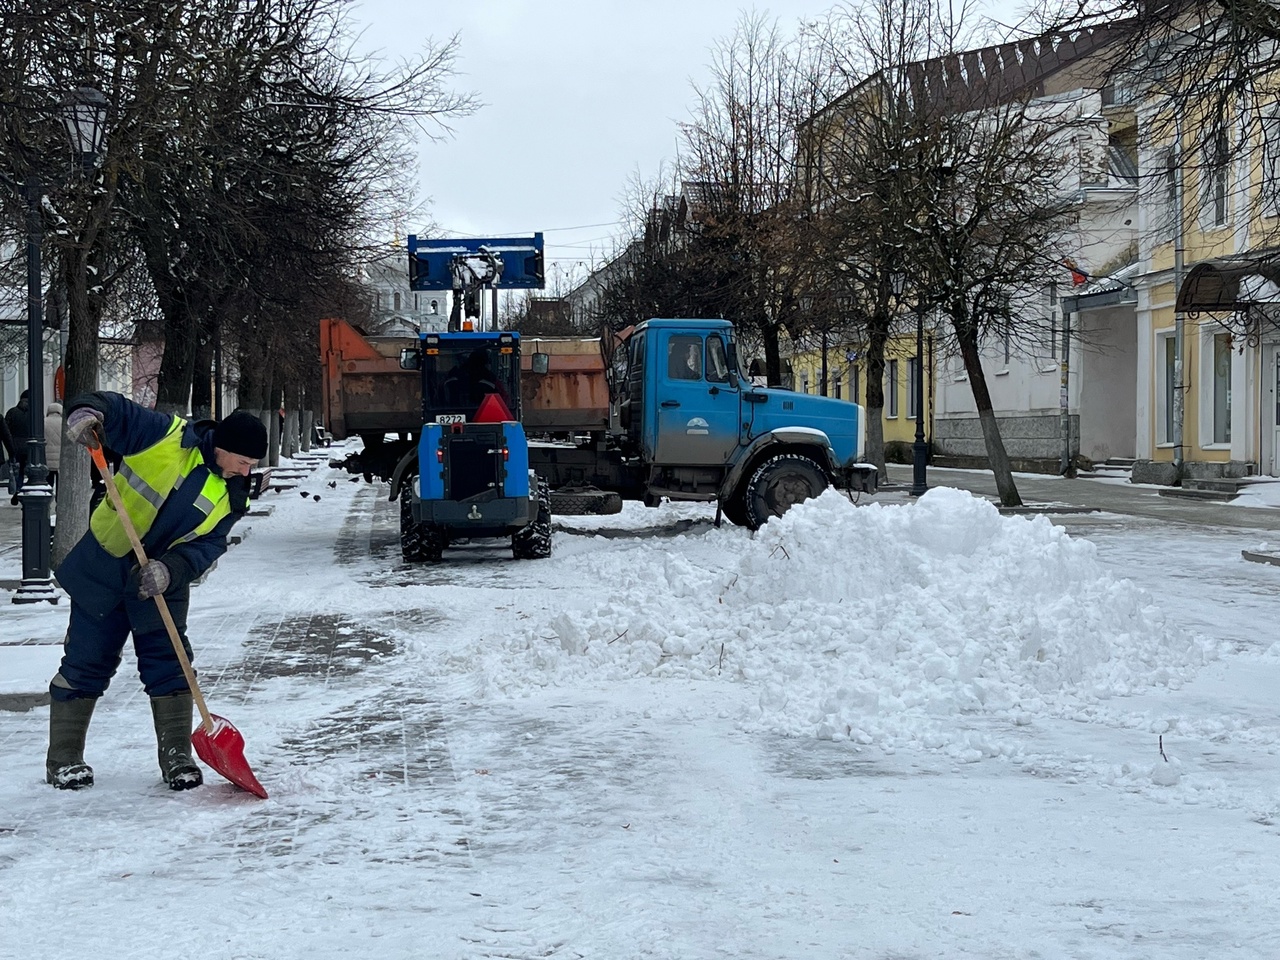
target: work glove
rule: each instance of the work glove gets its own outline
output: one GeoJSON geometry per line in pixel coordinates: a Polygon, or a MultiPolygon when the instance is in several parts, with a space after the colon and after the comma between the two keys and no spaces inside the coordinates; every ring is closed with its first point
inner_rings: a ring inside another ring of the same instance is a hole
{"type": "Polygon", "coordinates": [[[101,412],[91,407],[78,407],[67,416],[65,431],[67,438],[76,443],[92,448],[99,445],[101,440],[101,430],[105,418],[101,412]]]}
{"type": "Polygon", "coordinates": [[[138,598],[144,599],[163,594],[171,582],[171,573],[164,562],[152,559],[146,566],[141,568],[138,580],[139,585],[138,598]]]}

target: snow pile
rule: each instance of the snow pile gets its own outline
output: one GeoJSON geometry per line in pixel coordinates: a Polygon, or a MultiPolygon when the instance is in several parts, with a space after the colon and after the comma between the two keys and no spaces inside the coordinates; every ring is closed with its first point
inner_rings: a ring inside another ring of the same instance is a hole
{"type": "Polygon", "coordinates": [[[963,491],[938,487],[910,506],[854,506],[833,490],[795,509],[748,538],[739,530],[708,531],[699,550],[699,538],[639,542],[633,550],[579,574],[617,581],[607,600],[509,635],[482,657],[485,678],[510,694],[530,685],[650,677],[740,680],[761,686],[758,702],[745,723],[753,729],[897,746],[914,744],[974,757],[1004,750],[976,721],[1029,722],[1036,714],[1073,715],[1099,700],[1159,685],[1177,686],[1216,654],[1213,647],[1167,622],[1141,589],[1102,570],[1092,543],[1072,538],[1044,518],[1003,517],[992,505],[963,491]]]}

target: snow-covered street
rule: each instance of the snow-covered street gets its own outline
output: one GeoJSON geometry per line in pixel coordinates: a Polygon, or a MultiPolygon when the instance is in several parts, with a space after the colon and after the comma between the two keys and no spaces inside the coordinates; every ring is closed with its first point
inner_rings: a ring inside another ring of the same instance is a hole
{"type": "MultiPolygon", "coordinates": [[[[86,754],[98,777],[92,790],[58,793],[43,783],[48,708],[0,713],[0,958],[43,958],[84,951],[110,958],[421,958],[1065,958],[1189,960],[1280,957],[1280,705],[1280,644],[1274,643],[1280,568],[1243,561],[1239,552],[1277,535],[1094,512],[1057,518],[1004,516],[973,494],[940,486],[916,503],[890,492],[855,507],[831,491],[761,529],[714,528],[710,507],[628,505],[620,517],[558,517],[552,560],[516,562],[501,544],[450,550],[439,567],[400,562],[397,513],[384,491],[322,466],[296,489],[263,496],[273,513],[241,521],[249,532],[193,594],[190,634],[210,708],[236,723],[270,799],[262,802],[211,775],[204,789],[174,795],[159,782],[149,710],[129,656],[94,718],[86,754]]],[[[67,606],[12,607],[2,594],[5,639],[58,638],[67,606]]]]}

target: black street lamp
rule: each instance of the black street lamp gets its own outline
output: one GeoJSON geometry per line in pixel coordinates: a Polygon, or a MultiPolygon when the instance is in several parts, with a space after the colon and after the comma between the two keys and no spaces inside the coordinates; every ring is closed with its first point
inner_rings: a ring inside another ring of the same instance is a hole
{"type": "MultiPolygon", "coordinates": [[[[928,491],[927,476],[928,445],[925,441],[923,414],[924,410],[923,388],[924,372],[924,338],[923,334],[924,308],[917,293],[915,311],[917,330],[914,394],[915,416],[915,439],[913,445],[913,480],[909,495],[918,497],[928,491]]],[[[890,276],[890,283],[896,299],[900,299],[905,289],[906,281],[904,274],[895,271],[890,276]]]]}
{"type": "MultiPolygon", "coordinates": [[[[26,202],[27,266],[28,399],[30,422],[25,480],[20,495],[22,506],[22,580],[13,598],[13,603],[58,602],[51,575],[51,541],[50,508],[53,492],[48,480],[46,457],[43,346],[43,314],[41,272],[41,248],[43,233],[42,206],[44,187],[33,168],[28,171],[20,191],[26,202]]],[[[61,117],[76,161],[74,170],[87,170],[96,165],[104,141],[107,100],[96,88],[79,87],[61,104],[61,117]]],[[[5,177],[5,182],[16,192],[20,192],[15,182],[5,177]]]]}

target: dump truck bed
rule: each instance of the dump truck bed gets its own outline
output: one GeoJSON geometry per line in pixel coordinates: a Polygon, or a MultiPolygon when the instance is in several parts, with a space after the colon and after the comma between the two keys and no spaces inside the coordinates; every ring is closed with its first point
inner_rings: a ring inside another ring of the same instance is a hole
{"type": "MultiPolygon", "coordinates": [[[[324,421],[334,438],[340,440],[363,433],[417,433],[422,429],[421,373],[399,368],[400,350],[419,346],[418,337],[366,336],[345,320],[329,317],[321,321],[320,340],[323,383],[324,421]]],[[[609,416],[609,395],[599,338],[530,338],[521,339],[521,418],[527,433],[587,433],[606,429],[609,416]],[[533,373],[533,355],[546,354],[548,373],[533,373]]]]}

